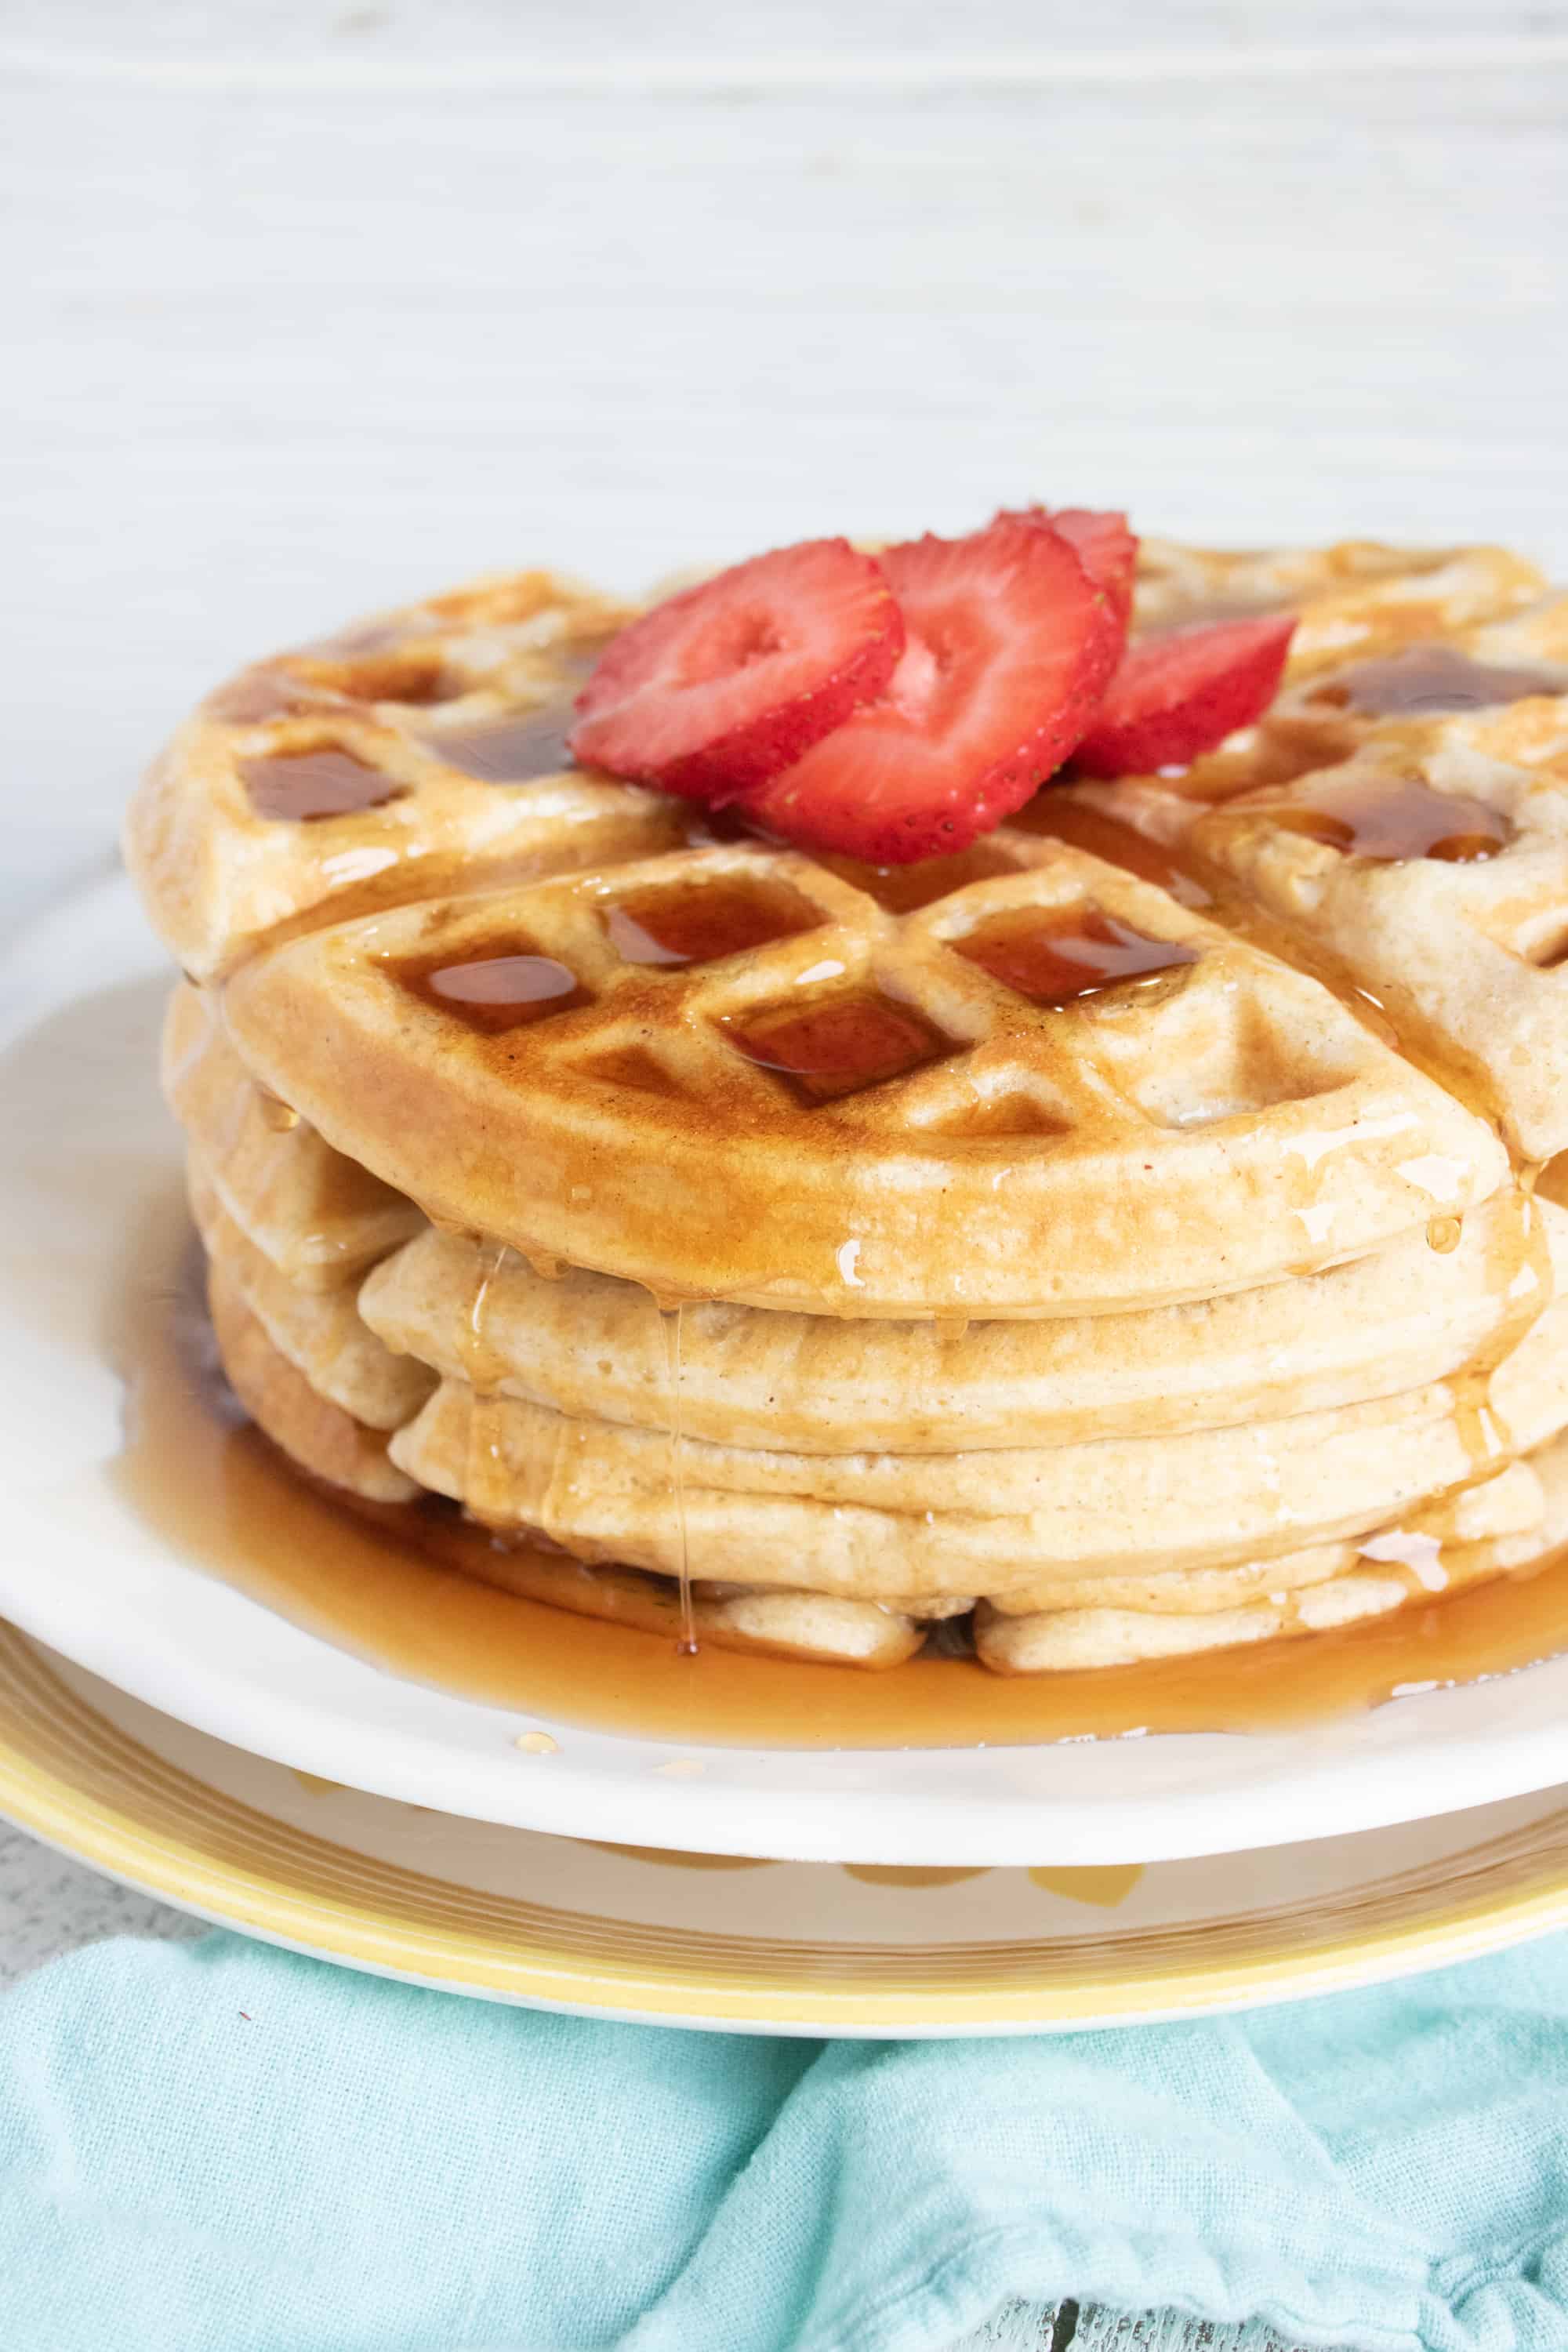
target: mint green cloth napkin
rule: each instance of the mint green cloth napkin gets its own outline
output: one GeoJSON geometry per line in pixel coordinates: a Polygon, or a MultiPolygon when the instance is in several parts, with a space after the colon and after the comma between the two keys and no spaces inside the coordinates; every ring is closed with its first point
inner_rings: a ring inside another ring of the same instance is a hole
{"type": "MultiPolygon", "coordinates": [[[[9,2352],[944,2352],[1013,2297],[1038,2306],[1068,2294],[1124,2315],[1163,2306],[1217,2322],[1258,2322],[1237,2339],[1405,2352],[1561,2352],[1568,2344],[1568,1937],[1404,1984],[1223,2020],[1033,2039],[861,2043],[713,2035],[537,2013],[405,1988],[223,1934],[183,1948],[119,1939],[60,1960],[0,2000],[0,2346],[9,2352]]],[[[1086,2339],[1174,2344],[1188,2335],[1122,2331],[1101,2313],[1086,2339]]]]}

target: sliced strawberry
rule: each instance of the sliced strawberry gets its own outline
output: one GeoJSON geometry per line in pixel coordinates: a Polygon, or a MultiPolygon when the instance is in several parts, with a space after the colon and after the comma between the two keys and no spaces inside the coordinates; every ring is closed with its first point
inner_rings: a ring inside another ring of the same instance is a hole
{"type": "Polygon", "coordinates": [[[786,840],[887,866],[958,851],[1025,803],[1059,764],[1089,723],[1125,642],[1122,626],[1068,541],[1037,522],[1003,518],[978,533],[952,541],[931,537],[884,551],[881,565],[904,616],[908,644],[884,699],[861,709],[772,782],[743,796],[747,815],[786,840]]]}
{"type": "Polygon", "coordinates": [[[1013,520],[1047,527],[1069,541],[1092,580],[1106,592],[1124,627],[1131,618],[1139,544],[1122,512],[1079,509],[1051,509],[1037,507],[999,514],[997,520],[1013,520]]]}
{"type": "Polygon", "coordinates": [[[791,546],[742,563],[657,606],[614,638],[576,703],[581,715],[568,740],[577,761],[689,796],[729,798],[777,774],[888,685],[904,645],[903,621],[878,562],[837,538],[791,546]]]}
{"type": "Polygon", "coordinates": [[[1268,617],[1182,628],[1143,638],[1129,646],[1093,722],[1071,757],[1074,773],[1108,779],[1186,764],[1264,713],[1277,691],[1296,624],[1294,616],[1268,617]]]}

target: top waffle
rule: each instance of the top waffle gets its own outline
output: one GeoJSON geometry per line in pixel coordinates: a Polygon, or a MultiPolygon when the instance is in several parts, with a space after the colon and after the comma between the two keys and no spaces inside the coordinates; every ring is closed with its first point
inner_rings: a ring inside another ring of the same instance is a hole
{"type": "Polygon", "coordinates": [[[683,813],[672,803],[570,766],[564,741],[574,697],[608,639],[633,612],[546,572],[531,572],[474,584],[251,667],[206,698],[155,762],[132,806],[125,855],[163,940],[194,979],[213,979],[265,939],[298,924],[488,880],[649,853],[684,838],[683,813]]]}
{"type": "MultiPolygon", "coordinates": [[[[718,1295],[841,1315],[1066,1315],[1210,1297],[1350,1260],[1487,1199],[1507,1176],[1489,1100],[1447,1084],[1450,1017],[1420,1023],[1413,1058],[1353,992],[1373,983],[1326,923],[1258,931],[1176,873],[1168,890],[1052,834],[1069,802],[1168,840],[1202,818],[1201,801],[1298,786],[1324,753],[1292,702],[1315,677],[1442,638],[1494,665],[1551,662],[1557,639],[1526,642],[1540,575],[1498,549],[1420,556],[1359,546],[1309,555],[1228,557],[1147,546],[1140,609],[1146,626],[1294,604],[1303,619],[1277,712],[1179,780],[1056,791],[961,857],[885,873],[709,834],[684,803],[561,766],[569,695],[622,612],[538,572],[456,593],[246,673],[188,722],[142,791],[127,835],[132,863],[168,944],[197,979],[225,978],[227,1024],[247,1066],[334,1145],[444,1223],[681,1296],[718,1295]]],[[[1537,980],[1568,935],[1568,894],[1555,939],[1557,738],[1538,716],[1528,736],[1539,818],[1505,817],[1531,849],[1528,921],[1512,895],[1463,919],[1537,980]]],[[[1431,994],[1415,931],[1423,901],[1439,950],[1451,912],[1435,884],[1489,873],[1437,856],[1404,863],[1402,914],[1379,950],[1377,996],[1401,964],[1415,1001],[1431,994]]],[[[1525,751],[1469,742],[1463,756],[1525,773],[1525,751]]],[[[1529,1147],[1552,1127],[1545,1117],[1515,1120],[1529,1147]]],[[[1357,738],[1359,761],[1408,755],[1357,738]]],[[[1459,758],[1447,739],[1420,758],[1459,758]]]]}

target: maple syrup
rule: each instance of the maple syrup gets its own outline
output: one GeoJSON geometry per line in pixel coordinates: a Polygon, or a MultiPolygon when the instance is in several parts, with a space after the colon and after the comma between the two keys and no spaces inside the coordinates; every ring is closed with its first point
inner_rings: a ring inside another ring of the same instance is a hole
{"type": "Polygon", "coordinates": [[[499,784],[521,783],[562,773],[574,766],[566,739],[575,715],[571,697],[563,694],[527,710],[459,729],[444,730],[423,738],[426,748],[447,766],[482,782],[499,784]]]}
{"type": "Polygon", "coordinates": [[[484,1249],[468,1313],[458,1328],[459,1349],[469,1391],[469,1413],[463,1490],[470,1514],[484,1526],[505,1525],[511,1515],[508,1466],[503,1445],[503,1417],[498,1392],[508,1370],[505,1360],[491,1343],[487,1320],[494,1286],[510,1254],[503,1244],[484,1249]]]}
{"type": "Polygon", "coordinates": [[[837,1099],[905,1075],[957,1049],[917,1009],[871,991],[831,997],[800,1008],[784,1006],[725,1018],[717,1025],[747,1058],[784,1076],[802,1099],[810,1104],[837,1099]]]}
{"type": "Polygon", "coordinates": [[[1047,786],[1010,822],[1025,830],[1089,852],[1143,880],[1154,883],[1183,906],[1195,911],[1209,911],[1215,905],[1215,892],[1209,882],[1181,862],[1173,850],[1093,805],[1047,786]]]}
{"type": "Polygon", "coordinates": [[[1011,908],[986,919],[971,931],[947,941],[953,950],[1032,1002],[1055,1009],[1112,991],[1139,992],[1173,971],[1195,964],[1201,950],[1191,945],[1153,939],[1094,904],[1068,908],[1011,908]]]}
{"type": "Polygon", "coordinates": [[[271,820],[306,822],[326,819],[378,806],[403,795],[407,787],[342,746],[324,745],[300,752],[273,754],[240,761],[237,768],[257,814],[271,820]]]}
{"type": "Polygon", "coordinates": [[[1512,828],[1498,811],[1480,802],[1437,791],[1415,776],[1340,775],[1331,771],[1313,783],[1297,788],[1288,801],[1254,800],[1239,803],[1226,814],[1240,824],[1264,824],[1271,829],[1305,835],[1346,856],[1372,863],[1401,863],[1423,858],[1456,863],[1485,861],[1496,856],[1512,838],[1512,828]]]}
{"type": "Polygon", "coordinates": [[[492,951],[457,960],[443,956],[402,961],[394,967],[398,982],[414,994],[485,1034],[502,1034],[588,1002],[588,994],[566,964],[536,950],[530,942],[518,939],[492,944],[492,951]]]}
{"type": "Polygon", "coordinates": [[[1017,872],[1018,861],[996,842],[982,840],[964,851],[945,856],[930,857],[904,866],[873,866],[843,856],[824,856],[818,861],[844,880],[869,895],[885,911],[900,917],[918,910],[973,882],[1017,872]]]}
{"type": "Polygon", "coordinates": [[[713,961],[820,927],[826,919],[823,910],[789,885],[759,876],[717,875],[713,878],[651,887],[622,894],[600,910],[605,930],[618,955],[628,963],[676,968],[713,961]]]}
{"type": "Polygon", "coordinates": [[[1130,635],[1139,642],[1177,635],[1232,622],[1255,620],[1293,610],[1296,599],[1283,592],[1260,588],[1249,593],[1239,587],[1229,595],[1219,590],[1184,605],[1178,619],[1150,625],[1140,624],[1135,617],[1130,635]]]}
{"type": "Polygon", "coordinates": [[[1369,716],[1418,719],[1508,704],[1532,697],[1568,695],[1568,671],[1479,663],[1456,647],[1439,642],[1410,646],[1385,657],[1365,661],[1334,673],[1310,691],[1307,700],[1369,716]]]}
{"type": "Polygon", "coordinates": [[[125,1445],[110,1475],[125,1501],[181,1555],[322,1637],[402,1676],[554,1723],[560,1747],[574,1723],[636,1737],[808,1749],[1017,1744],[1142,1732],[1267,1732],[1375,1706],[1402,1690],[1473,1682],[1559,1654],[1568,1646],[1568,1549],[1540,1567],[1432,1598],[1415,1567],[1406,1569],[1415,1600],[1397,1613],[1329,1633],[1132,1666],[1012,1679],[933,1648],[881,1674],[705,1647],[691,1656],[668,1638],[602,1617],[579,1616],[504,1589],[510,1551],[435,1497],[415,1505],[365,1505],[311,1486],[237,1411],[217,1370],[200,1298],[199,1254],[186,1249],[183,1203],[171,1193],[155,1236],[137,1251],[138,1276],[121,1297],[113,1344],[128,1389],[125,1445]]]}
{"type": "Polygon", "coordinates": [[[239,725],[255,725],[320,709],[331,698],[304,681],[277,667],[247,671],[210,693],[202,708],[208,716],[239,725]]]}
{"type": "Polygon", "coordinates": [[[366,650],[352,660],[326,660],[297,656],[310,682],[350,701],[371,703],[387,702],[417,708],[432,707],[461,698],[468,689],[466,677],[444,660],[437,648],[405,644],[383,651],[366,650]]]}

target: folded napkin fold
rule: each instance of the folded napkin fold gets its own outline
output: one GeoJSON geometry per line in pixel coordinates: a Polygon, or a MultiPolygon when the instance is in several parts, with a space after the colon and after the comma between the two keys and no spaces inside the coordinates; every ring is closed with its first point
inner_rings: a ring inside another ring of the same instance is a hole
{"type": "Polygon", "coordinates": [[[1037,2314],[1068,2294],[1093,2305],[1079,2345],[1328,2345],[1382,2352],[1560,2352],[1568,2343],[1568,1937],[1405,1983],[1224,2020],[1026,2039],[860,2043],[716,2035],[532,2012],[413,1990],[222,1934],[185,1947],[117,1940],[58,1961],[0,2000],[0,2344],[10,2352],[943,2352],[961,2340],[1048,2345],[1037,2314]],[[1247,2326],[1234,2337],[1188,2330],[1176,2314],[1247,2326]]]}

